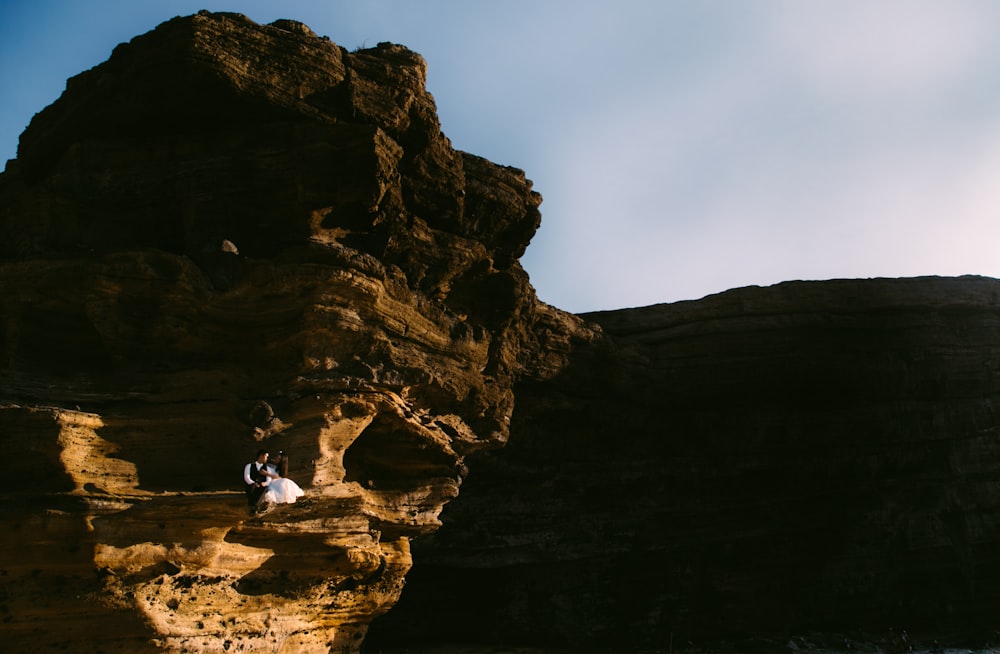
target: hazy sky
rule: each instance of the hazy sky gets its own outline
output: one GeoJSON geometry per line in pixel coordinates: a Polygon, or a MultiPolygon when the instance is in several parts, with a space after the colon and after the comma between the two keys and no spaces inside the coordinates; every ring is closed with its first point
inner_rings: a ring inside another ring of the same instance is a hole
{"type": "Polygon", "coordinates": [[[443,129],[456,147],[526,171],[543,197],[542,226],[522,261],[542,301],[575,312],[693,299],[734,287],[796,279],[967,274],[1000,275],[1000,3],[993,0],[422,0],[200,0],[25,0],[0,4],[0,160],[15,157],[17,138],[33,114],[59,97],[67,77],[105,61],[114,47],[172,17],[204,10],[240,12],[263,24],[282,17],[299,20],[348,49],[389,41],[405,44],[428,59],[428,87],[436,100],[443,129]]]}

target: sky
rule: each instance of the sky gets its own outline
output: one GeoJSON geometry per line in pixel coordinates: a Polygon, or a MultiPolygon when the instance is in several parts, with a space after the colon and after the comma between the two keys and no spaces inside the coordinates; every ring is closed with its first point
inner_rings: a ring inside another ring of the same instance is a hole
{"type": "Polygon", "coordinates": [[[455,147],[524,170],[542,196],[542,225],[521,261],[541,300],[570,312],[586,312],[696,299],[732,288],[792,280],[977,274],[1000,278],[1000,3],[990,0],[374,0],[21,0],[0,4],[0,161],[16,157],[17,138],[34,114],[58,98],[68,78],[107,59],[114,47],[172,17],[204,10],[241,12],[260,24],[291,17],[350,50],[389,41],[405,45],[428,60],[428,88],[435,98],[443,130],[455,147]]]}

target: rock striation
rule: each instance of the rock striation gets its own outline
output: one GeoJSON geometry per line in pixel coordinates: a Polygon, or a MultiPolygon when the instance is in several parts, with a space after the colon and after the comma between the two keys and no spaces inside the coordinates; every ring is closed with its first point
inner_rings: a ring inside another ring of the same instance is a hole
{"type": "Polygon", "coordinates": [[[698,301],[574,316],[538,301],[519,260],[539,224],[541,199],[524,173],[454,149],[440,128],[421,56],[392,43],[350,52],[292,20],[259,25],[238,14],[203,13],[172,20],[116,49],[108,61],[68,81],[63,97],[34,117],[0,180],[0,434],[12,477],[0,490],[7,516],[0,540],[0,636],[11,651],[134,652],[342,652],[511,646],[577,651],[672,651],[713,636],[781,638],[802,629],[883,629],[890,625],[960,635],[994,628],[1000,578],[1000,441],[996,417],[1000,360],[1000,281],[982,278],[828,281],[737,289],[698,301]],[[306,490],[299,502],[249,516],[239,473],[260,447],[289,453],[289,475],[306,490]]]}
{"type": "Polygon", "coordinates": [[[438,528],[441,507],[459,492],[467,454],[506,442],[526,321],[537,303],[518,259],[538,225],[540,198],[522,172],[455,151],[440,130],[421,57],[396,44],[349,52],[292,20],[261,26],[240,15],[203,13],[170,21],[116,49],[108,61],[70,80],[61,99],[34,117],[0,180],[0,435],[18,479],[2,489],[8,518],[0,558],[5,643],[18,651],[357,651],[368,623],[395,603],[410,565],[409,540],[438,528]],[[250,519],[243,494],[242,469],[260,447],[287,452],[291,476],[307,491],[303,500],[250,519]]]}
{"type": "Polygon", "coordinates": [[[414,544],[415,565],[399,606],[372,626],[370,644],[428,643],[418,620],[446,610],[455,642],[530,644],[574,651],[700,651],[721,639],[744,642],[739,651],[780,652],[796,634],[839,633],[874,642],[902,628],[927,645],[934,639],[980,646],[996,639],[1000,554],[1000,280],[977,277],[789,282],[772,287],[736,289],[695,301],[584,315],[601,338],[575,346],[558,376],[519,381],[510,442],[504,449],[473,456],[463,492],[444,511],[442,529],[414,544]]]}

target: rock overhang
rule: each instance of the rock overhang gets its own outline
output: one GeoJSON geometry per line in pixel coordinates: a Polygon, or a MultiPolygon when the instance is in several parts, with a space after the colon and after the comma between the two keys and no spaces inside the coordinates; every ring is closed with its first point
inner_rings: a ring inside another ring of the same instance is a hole
{"type": "MultiPolygon", "coordinates": [[[[517,260],[538,226],[540,198],[521,171],[456,151],[441,131],[421,56],[391,43],[351,53],[292,20],[261,26],[240,15],[204,13],[172,20],[116,49],[108,61],[71,79],[62,97],[35,117],[21,138],[17,159],[0,178],[0,314],[4,322],[1,418],[10,455],[36,463],[42,474],[18,518],[21,538],[39,547],[8,571],[16,579],[58,574],[89,602],[69,631],[97,616],[134,637],[106,647],[216,648],[237,638],[244,646],[357,647],[367,623],[395,603],[410,564],[408,539],[437,529],[441,508],[459,492],[467,454],[506,442],[526,318],[534,309],[534,294],[517,260]],[[303,501],[259,516],[246,516],[239,472],[258,447],[286,450],[292,459],[289,475],[307,490],[303,501]]],[[[27,590],[10,600],[21,624],[30,625],[34,615],[27,590]]],[[[24,629],[54,647],[61,636],[24,629]]]]}

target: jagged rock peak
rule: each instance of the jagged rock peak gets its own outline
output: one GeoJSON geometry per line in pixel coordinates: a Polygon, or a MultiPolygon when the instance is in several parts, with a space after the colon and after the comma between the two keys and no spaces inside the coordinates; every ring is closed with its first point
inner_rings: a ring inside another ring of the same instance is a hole
{"type": "MultiPolygon", "coordinates": [[[[514,267],[540,223],[540,197],[519,169],[495,166],[477,157],[453,150],[439,123],[433,98],[426,88],[426,61],[408,48],[388,43],[350,52],[295,21],[285,20],[262,26],[239,14],[203,12],[171,20],[115,49],[109,60],[71,79],[60,99],[36,115],[19,140],[18,158],[9,168],[0,195],[20,194],[19,184],[45,191],[30,210],[39,220],[13,222],[11,237],[0,246],[0,256],[15,257],[40,249],[70,252],[148,247],[195,255],[229,238],[248,256],[271,256],[284,246],[333,238],[395,264],[420,281],[444,239],[457,237],[474,241],[485,257],[475,256],[489,271],[514,267]],[[404,247],[399,243],[414,240],[417,247],[404,247]],[[72,203],[71,212],[57,211],[72,203]]],[[[435,278],[421,282],[428,291],[441,293],[450,280],[435,278]]]]}
{"type": "MultiPolygon", "coordinates": [[[[522,171],[454,150],[440,128],[421,56],[392,43],[351,53],[293,20],[260,26],[242,15],[203,13],[171,20],[117,48],[108,61],[71,79],[60,99],[33,118],[0,181],[0,436],[8,455],[31,471],[30,479],[0,492],[15,528],[0,540],[0,589],[11,651],[78,650],[83,641],[95,651],[358,651],[368,623],[396,603],[410,565],[409,540],[437,529],[443,506],[458,494],[471,452],[501,446],[508,438],[515,379],[531,367],[525,353],[538,301],[518,260],[538,226],[540,198],[522,171]],[[297,504],[250,517],[244,504],[242,468],[260,447],[289,454],[289,474],[306,492],[297,504]],[[60,629],[47,628],[58,613],[60,629]]],[[[535,367],[552,372],[565,355],[559,353],[535,367]]]]}
{"type": "MultiPolygon", "coordinates": [[[[251,110],[270,112],[275,118],[296,116],[331,121],[342,120],[357,111],[342,87],[353,61],[379,59],[392,61],[380,72],[391,77],[400,97],[427,103],[425,119],[435,122],[432,100],[423,87],[427,76],[425,59],[402,46],[384,43],[374,48],[351,53],[297,21],[281,20],[263,26],[240,14],[201,12],[195,15],[175,18],[115,48],[109,60],[68,80],[63,97],[36,116],[22,136],[17,157],[24,163],[55,154],[51,151],[94,136],[133,134],[148,135],[151,130],[177,128],[207,131],[237,123],[253,123],[261,116],[251,110]]],[[[362,115],[397,135],[409,127],[406,102],[382,115],[362,115]]]]}
{"type": "Polygon", "coordinates": [[[191,652],[353,652],[385,646],[442,650],[457,643],[604,651],[664,651],[695,638],[766,635],[787,644],[790,631],[920,625],[930,633],[993,633],[1000,585],[1000,281],[981,278],[801,282],[733,290],[698,301],[574,317],[538,302],[518,259],[538,226],[540,198],[522,172],[455,150],[441,132],[420,56],[391,43],[351,53],[290,20],[261,26],[240,15],[203,13],[173,20],[117,49],[109,61],[72,79],[62,97],[33,120],[0,182],[0,439],[13,473],[1,490],[7,528],[0,532],[0,607],[9,651],[191,652]],[[306,492],[298,503],[248,517],[240,472],[259,446],[289,453],[289,474],[306,492]]]}

